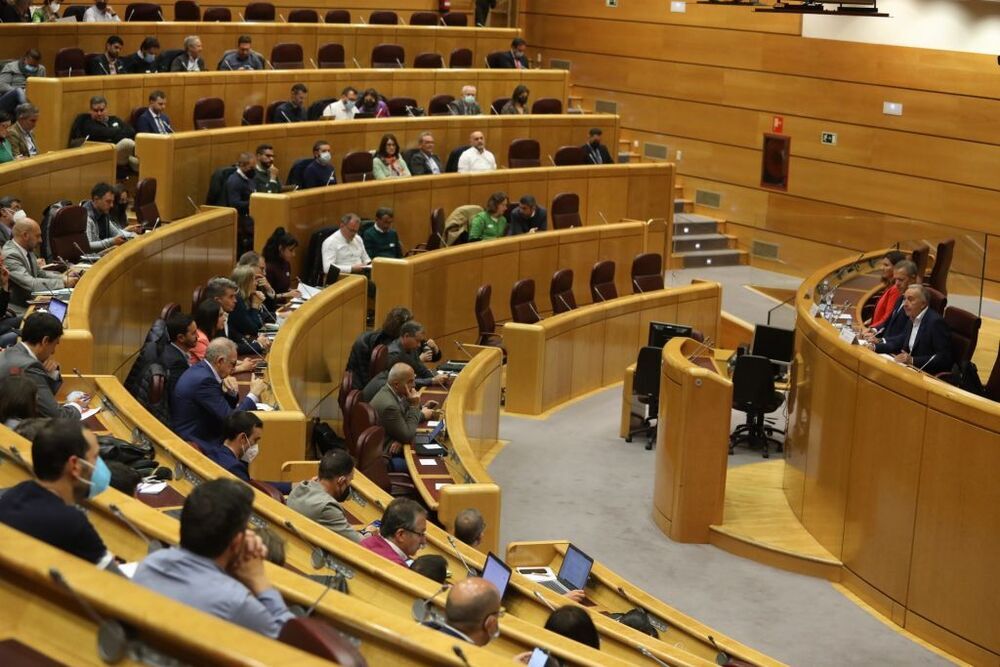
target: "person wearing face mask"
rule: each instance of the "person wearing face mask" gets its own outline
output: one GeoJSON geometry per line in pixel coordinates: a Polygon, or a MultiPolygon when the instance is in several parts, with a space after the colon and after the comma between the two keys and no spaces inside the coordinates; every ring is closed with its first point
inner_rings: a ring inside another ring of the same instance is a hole
{"type": "Polygon", "coordinates": [[[370,88],[364,91],[357,113],[364,113],[370,118],[382,118],[389,117],[390,114],[387,103],[382,100],[376,89],[370,88]]]}
{"type": "Polygon", "coordinates": [[[124,46],[122,38],[116,35],[112,35],[107,38],[104,52],[88,59],[86,66],[86,71],[87,75],[113,75],[125,72],[119,57],[124,46]]]}
{"type": "Polygon", "coordinates": [[[137,133],[170,134],[174,132],[169,119],[165,112],[167,104],[165,93],[160,90],[153,90],[148,97],[148,107],[137,117],[135,129],[137,133]]]}
{"type": "Polygon", "coordinates": [[[95,0],[94,4],[85,11],[83,21],[86,22],[119,22],[120,19],[114,10],[108,4],[105,0],[95,0]]]}
{"type": "Polygon", "coordinates": [[[9,131],[12,124],[12,119],[10,115],[0,110],[0,163],[5,163],[14,161],[17,157],[8,138],[9,131]]]}
{"type": "Polygon", "coordinates": [[[76,421],[56,418],[43,427],[33,438],[31,447],[32,465],[36,479],[22,482],[7,490],[0,499],[0,522],[64,551],[110,571],[119,572],[114,558],[84,513],[76,505],[105,491],[109,486],[111,475],[106,463],[100,458],[97,436],[76,421]]]}
{"type": "Polygon", "coordinates": [[[528,113],[527,104],[530,90],[525,85],[520,84],[514,88],[511,99],[500,109],[500,115],[522,115],[528,113]]]}
{"type": "Polygon", "coordinates": [[[16,107],[27,102],[25,94],[27,80],[33,76],[46,77],[46,70],[41,64],[42,57],[38,49],[28,49],[21,59],[9,62],[0,69],[0,110],[11,114],[16,107]]]}
{"type": "Polygon", "coordinates": [[[153,37],[145,37],[141,43],[138,51],[122,59],[120,72],[133,74],[150,73],[157,71],[156,62],[160,52],[160,44],[157,38],[153,37]]]}
{"type": "Polygon", "coordinates": [[[8,196],[0,199],[0,244],[4,244],[13,239],[13,227],[15,223],[26,218],[28,214],[21,208],[21,201],[15,197],[8,196]]]}
{"type": "Polygon", "coordinates": [[[356,103],[358,95],[357,89],[351,86],[347,86],[342,91],[340,98],[324,108],[322,115],[323,119],[340,120],[352,120],[357,112],[356,103]]]}
{"type": "Polygon", "coordinates": [[[15,111],[15,121],[11,126],[8,136],[12,148],[15,154],[23,158],[36,156],[38,152],[34,131],[40,115],[39,109],[31,103],[27,103],[18,106],[15,111]]]}
{"type": "Polygon", "coordinates": [[[369,526],[363,531],[356,530],[347,519],[342,504],[350,498],[352,481],[354,476],[354,462],[350,455],[343,449],[333,449],[324,454],[319,464],[317,476],[310,480],[305,480],[292,488],[286,502],[290,508],[353,542],[360,543],[366,534],[375,530],[375,526],[369,526]]]}
{"type": "Polygon", "coordinates": [[[497,65],[498,68],[511,69],[529,69],[529,62],[526,55],[526,41],[519,37],[512,40],[509,51],[503,53],[497,65]]]}
{"type": "Polygon", "coordinates": [[[477,646],[484,646],[500,636],[499,620],[502,615],[499,592],[493,584],[486,580],[478,577],[468,577],[455,583],[449,591],[445,605],[445,622],[425,621],[425,625],[477,646]]]}
{"type": "Polygon", "coordinates": [[[225,189],[228,205],[236,209],[241,216],[249,216],[249,209],[250,197],[255,190],[256,160],[254,155],[244,151],[238,158],[236,171],[227,178],[225,189]]]}
{"type": "Polygon", "coordinates": [[[338,183],[332,163],[332,155],[329,143],[323,140],[319,140],[314,144],[313,149],[314,160],[303,170],[302,181],[302,189],[321,187],[338,183]]]}
{"type": "MultiPolygon", "coordinates": [[[[232,475],[248,484],[251,480],[249,466],[258,455],[263,432],[263,423],[255,413],[247,411],[235,411],[225,418],[223,424],[225,436],[221,446],[205,450],[205,454],[232,475]]],[[[286,495],[291,491],[291,484],[287,482],[267,482],[286,495]]]]}
{"type": "Polygon", "coordinates": [[[268,580],[264,566],[268,551],[261,539],[249,526],[254,494],[250,486],[232,479],[216,479],[197,485],[185,500],[180,519],[180,548],[161,549],[146,557],[137,567],[133,582],[202,611],[272,638],[277,637],[285,623],[293,617],[279,593],[268,580]]]}
{"type": "Polygon", "coordinates": [[[602,164],[612,164],[614,162],[608,150],[602,143],[602,130],[596,127],[590,129],[588,135],[588,143],[582,147],[588,163],[597,165],[602,164]]]}
{"type": "Polygon", "coordinates": [[[36,23],[55,22],[60,18],[60,13],[61,4],[57,1],[52,1],[38,6],[33,12],[31,18],[32,22],[36,23]]]}
{"type": "Polygon", "coordinates": [[[462,95],[448,104],[448,108],[452,115],[481,115],[482,111],[476,100],[477,88],[471,85],[467,85],[462,88],[462,95]]]}

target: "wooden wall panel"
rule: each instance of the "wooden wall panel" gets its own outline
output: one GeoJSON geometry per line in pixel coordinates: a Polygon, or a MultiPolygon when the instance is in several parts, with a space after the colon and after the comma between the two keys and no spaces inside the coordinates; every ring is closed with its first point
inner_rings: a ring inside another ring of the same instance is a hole
{"type": "Polygon", "coordinates": [[[30,159],[13,161],[0,165],[0,196],[14,196],[20,199],[27,215],[41,224],[43,209],[58,200],[65,199],[80,201],[89,198],[91,187],[98,182],[115,182],[115,153],[110,145],[89,143],[78,149],[57,151],[37,156],[30,159]]]}

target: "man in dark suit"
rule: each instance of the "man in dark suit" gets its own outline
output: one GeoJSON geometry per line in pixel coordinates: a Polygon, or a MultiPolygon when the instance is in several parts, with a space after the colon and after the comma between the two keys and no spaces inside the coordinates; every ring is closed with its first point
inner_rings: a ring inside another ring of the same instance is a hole
{"type": "Polygon", "coordinates": [[[440,159],[434,152],[435,141],[433,135],[429,132],[425,132],[420,135],[418,146],[419,150],[411,156],[409,166],[411,175],[436,175],[442,173],[443,169],[440,159]]]}
{"type": "MultiPolygon", "coordinates": [[[[388,345],[387,369],[398,363],[405,363],[415,372],[415,386],[425,387],[434,384],[443,385],[448,382],[445,375],[436,375],[424,365],[429,362],[440,358],[440,351],[433,339],[427,339],[423,326],[414,320],[409,320],[400,327],[400,336],[388,345]]],[[[370,403],[387,382],[389,370],[384,370],[372,378],[364,388],[362,400],[370,403]]]]}
{"type": "Polygon", "coordinates": [[[508,231],[508,235],[516,235],[546,230],[547,224],[547,212],[545,208],[538,205],[536,199],[531,195],[523,195],[519,201],[519,205],[510,210],[510,225],[508,231]]]}
{"type": "Polygon", "coordinates": [[[136,133],[167,134],[172,134],[174,130],[171,125],[169,117],[165,114],[166,104],[165,92],[158,90],[153,90],[148,97],[149,106],[137,117],[135,129],[136,133]]]}
{"type": "Polygon", "coordinates": [[[197,342],[197,327],[192,317],[182,313],[176,313],[167,320],[166,327],[170,343],[165,346],[160,356],[160,362],[167,375],[166,383],[167,397],[172,396],[174,387],[182,375],[190,367],[192,359],[190,352],[197,342]]]}
{"type": "Polygon", "coordinates": [[[475,0],[475,25],[485,27],[487,24],[490,10],[496,7],[496,0],[475,0]]]}
{"type": "Polygon", "coordinates": [[[107,38],[105,46],[105,52],[89,59],[86,65],[86,73],[89,75],[111,75],[128,72],[124,68],[119,56],[124,45],[123,39],[115,34],[107,38]]]}
{"type": "Polygon", "coordinates": [[[907,288],[903,296],[903,308],[909,320],[908,325],[902,333],[875,345],[875,352],[893,354],[897,362],[913,366],[928,373],[935,373],[950,370],[952,365],[951,341],[949,329],[942,316],[929,307],[929,291],[925,285],[915,284],[907,288]]]}
{"type": "Polygon", "coordinates": [[[143,40],[138,51],[121,59],[121,73],[135,74],[151,73],[156,71],[156,62],[160,52],[160,44],[157,38],[153,37],[146,37],[143,40]]]}
{"type": "Polygon", "coordinates": [[[390,457],[390,471],[406,471],[406,464],[403,455],[403,446],[414,442],[418,425],[421,421],[433,417],[433,410],[429,407],[420,407],[420,399],[415,387],[415,375],[412,367],[405,363],[401,362],[391,366],[387,374],[386,382],[369,403],[378,416],[378,422],[385,430],[385,439],[383,445],[384,453],[390,457]]]}
{"type": "Polygon", "coordinates": [[[31,380],[37,387],[36,401],[38,417],[80,419],[81,412],[87,409],[87,400],[85,396],[76,392],[69,397],[74,399],[61,407],[54,398],[63,382],[54,354],[63,334],[62,323],[54,316],[45,312],[35,312],[25,319],[21,331],[21,342],[0,353],[0,377],[19,374],[31,380]]]}
{"type": "Polygon", "coordinates": [[[291,123],[304,122],[308,120],[306,104],[308,89],[306,85],[302,83],[296,83],[292,86],[290,100],[282,103],[274,110],[273,115],[269,122],[278,123],[291,123]]]}
{"type": "Polygon", "coordinates": [[[525,54],[526,48],[526,41],[522,38],[518,37],[512,40],[510,50],[503,53],[496,65],[497,68],[510,69],[529,69],[529,61],[525,54]]]}
{"type": "Polygon", "coordinates": [[[195,442],[207,450],[221,446],[224,438],[223,420],[235,410],[253,410],[267,384],[261,379],[256,378],[251,381],[249,394],[241,401],[238,396],[238,385],[232,372],[237,363],[236,345],[229,339],[220,337],[210,341],[203,360],[186,370],[178,381],[171,396],[171,425],[176,434],[186,440],[195,442]]]}
{"type": "Polygon", "coordinates": [[[887,319],[882,323],[864,332],[863,338],[872,344],[883,343],[887,340],[900,335],[909,327],[910,319],[904,310],[905,292],[910,286],[916,284],[918,271],[917,265],[909,260],[904,260],[897,263],[894,268],[894,284],[900,295],[887,319]]]}
{"type": "Polygon", "coordinates": [[[611,164],[614,162],[607,148],[602,144],[602,137],[603,131],[599,128],[591,128],[589,131],[588,143],[582,146],[587,164],[611,164]]]}
{"type": "Polygon", "coordinates": [[[54,290],[75,285],[78,279],[78,273],[74,271],[61,274],[41,269],[35,252],[41,244],[41,231],[37,222],[29,218],[24,218],[14,224],[12,231],[12,239],[3,245],[2,251],[3,263],[9,272],[10,288],[10,299],[9,306],[16,314],[23,314],[27,308],[27,301],[32,300],[32,292],[54,290]]]}

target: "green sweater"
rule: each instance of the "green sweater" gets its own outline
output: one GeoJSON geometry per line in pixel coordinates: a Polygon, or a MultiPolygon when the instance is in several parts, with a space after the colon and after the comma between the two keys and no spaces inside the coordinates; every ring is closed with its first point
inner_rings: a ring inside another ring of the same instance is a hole
{"type": "Polygon", "coordinates": [[[378,257],[397,258],[402,258],[403,254],[397,232],[392,228],[385,232],[381,232],[374,223],[364,231],[362,235],[362,240],[368,255],[372,258],[378,257]]]}
{"type": "Polygon", "coordinates": [[[14,156],[11,144],[7,139],[0,140],[0,163],[10,162],[14,160],[14,156]]]}
{"type": "Polygon", "coordinates": [[[484,210],[475,216],[471,221],[469,231],[469,240],[488,240],[501,238],[506,234],[507,221],[505,217],[501,215],[496,217],[491,216],[488,212],[484,210]]]}

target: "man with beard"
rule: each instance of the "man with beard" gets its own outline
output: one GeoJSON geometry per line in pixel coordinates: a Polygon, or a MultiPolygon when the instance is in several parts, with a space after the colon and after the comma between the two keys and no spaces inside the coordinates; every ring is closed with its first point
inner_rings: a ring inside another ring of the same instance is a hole
{"type": "Polygon", "coordinates": [[[279,176],[279,171],[275,164],[275,153],[272,144],[262,144],[257,147],[255,152],[256,160],[256,171],[254,177],[255,192],[268,193],[281,193],[283,189],[279,176]]]}
{"type": "Polygon", "coordinates": [[[366,534],[353,528],[348,521],[341,504],[350,497],[351,484],[354,476],[354,463],[350,455],[344,450],[334,449],[326,453],[320,461],[317,478],[304,481],[292,488],[286,500],[288,507],[326,527],[338,534],[355,542],[360,542],[366,534]]]}
{"type": "Polygon", "coordinates": [[[34,438],[32,444],[32,466],[37,479],[24,481],[8,490],[0,499],[0,522],[109,571],[117,571],[114,559],[84,513],[76,505],[105,491],[110,483],[110,470],[100,457],[97,436],[83,427],[78,420],[53,419],[34,438]]]}

